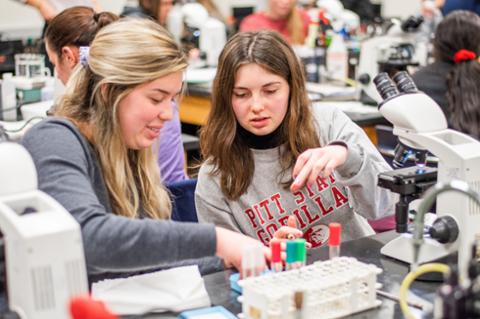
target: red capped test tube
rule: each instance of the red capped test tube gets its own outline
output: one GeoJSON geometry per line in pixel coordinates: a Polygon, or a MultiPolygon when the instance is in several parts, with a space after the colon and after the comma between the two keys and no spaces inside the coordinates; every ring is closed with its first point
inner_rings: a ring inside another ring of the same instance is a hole
{"type": "Polygon", "coordinates": [[[329,226],[329,257],[330,259],[341,256],[340,255],[341,233],[341,224],[337,223],[330,223],[329,226]]]}
{"type": "Polygon", "coordinates": [[[270,242],[271,252],[271,270],[275,272],[279,272],[283,271],[283,267],[281,255],[281,243],[282,242],[274,240],[270,242]]]}

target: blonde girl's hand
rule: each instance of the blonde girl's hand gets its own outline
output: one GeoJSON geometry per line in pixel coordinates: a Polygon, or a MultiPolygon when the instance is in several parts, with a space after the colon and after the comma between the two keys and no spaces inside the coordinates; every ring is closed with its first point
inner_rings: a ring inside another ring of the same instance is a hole
{"type": "Polygon", "coordinates": [[[242,255],[246,248],[253,246],[262,246],[266,262],[269,262],[271,258],[271,251],[259,241],[240,233],[225,229],[220,227],[216,227],[217,242],[216,247],[216,255],[224,260],[225,269],[233,267],[240,271],[242,270],[242,255]]]}
{"type": "MultiPolygon", "coordinates": [[[[292,215],[288,218],[287,222],[287,226],[283,226],[274,233],[272,241],[273,240],[279,240],[283,242],[286,240],[292,240],[297,238],[301,238],[303,236],[303,232],[299,229],[298,229],[296,216],[292,215]]],[[[311,243],[306,242],[306,246],[307,244],[307,249],[311,248],[311,243]]]]}
{"type": "Polygon", "coordinates": [[[314,183],[318,176],[325,178],[329,177],[336,168],[344,164],[347,160],[348,150],[346,146],[337,144],[333,145],[329,145],[324,147],[307,150],[300,155],[297,160],[292,173],[294,180],[290,188],[292,192],[298,191],[306,185],[311,185],[314,183]]]}

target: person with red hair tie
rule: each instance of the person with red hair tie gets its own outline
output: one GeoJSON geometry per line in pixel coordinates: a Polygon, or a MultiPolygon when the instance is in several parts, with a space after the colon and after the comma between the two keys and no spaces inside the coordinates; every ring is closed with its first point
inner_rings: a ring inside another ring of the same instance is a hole
{"type": "Polygon", "coordinates": [[[412,77],[419,89],[431,97],[440,105],[446,116],[450,128],[466,133],[477,139],[480,139],[480,63],[479,59],[480,51],[480,16],[470,11],[458,10],[447,15],[437,28],[433,42],[435,62],[417,71],[412,77]]]}

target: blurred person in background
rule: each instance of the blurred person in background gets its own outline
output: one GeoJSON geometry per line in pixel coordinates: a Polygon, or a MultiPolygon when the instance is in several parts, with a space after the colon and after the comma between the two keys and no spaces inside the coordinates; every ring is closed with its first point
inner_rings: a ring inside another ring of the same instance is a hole
{"type": "Polygon", "coordinates": [[[240,32],[248,31],[273,30],[278,32],[283,35],[286,40],[291,44],[303,44],[308,33],[308,27],[310,23],[310,19],[307,12],[297,7],[297,0],[269,0],[265,9],[245,17],[240,25],[240,32]]]}
{"type": "Polygon", "coordinates": [[[435,0],[436,3],[439,8],[440,6],[445,17],[447,15],[451,12],[457,10],[467,10],[472,11],[478,14],[480,14],[480,0],[435,0]]]}
{"type": "Polygon", "coordinates": [[[38,10],[38,11],[47,23],[51,20],[58,14],[64,10],[71,7],[76,6],[88,6],[94,8],[97,12],[101,11],[101,7],[97,0],[16,0],[16,1],[33,7],[38,10]]]}
{"type": "Polygon", "coordinates": [[[458,10],[447,15],[437,28],[433,42],[435,62],[417,71],[412,77],[419,89],[431,97],[442,109],[448,120],[450,128],[466,133],[477,139],[480,139],[480,65],[479,61],[480,49],[480,17],[472,11],[458,10]]]}

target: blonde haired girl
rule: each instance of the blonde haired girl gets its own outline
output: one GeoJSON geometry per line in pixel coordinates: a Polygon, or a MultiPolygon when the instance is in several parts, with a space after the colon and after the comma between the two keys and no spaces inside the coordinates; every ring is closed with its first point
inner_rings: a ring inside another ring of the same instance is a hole
{"type": "Polygon", "coordinates": [[[240,266],[240,250],[230,250],[228,246],[256,243],[250,239],[211,225],[199,225],[166,221],[169,217],[171,208],[169,196],[160,183],[158,168],[151,147],[165,122],[172,118],[172,105],[181,93],[183,74],[187,65],[185,58],[175,43],[161,26],[148,20],[127,20],[113,23],[100,31],[92,43],[87,56],[83,47],[82,63],[78,66],[68,83],[66,93],[53,118],[48,119],[37,125],[26,134],[23,143],[32,155],[39,173],[39,187],[58,201],[75,217],[82,227],[88,272],[91,280],[119,274],[158,269],[183,260],[215,255],[222,257],[227,265],[240,266]]]}

